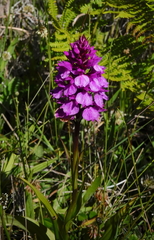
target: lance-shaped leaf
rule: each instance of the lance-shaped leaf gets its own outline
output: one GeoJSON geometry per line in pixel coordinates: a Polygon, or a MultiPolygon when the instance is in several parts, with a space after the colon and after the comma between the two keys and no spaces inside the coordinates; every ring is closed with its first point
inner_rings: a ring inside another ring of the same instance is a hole
{"type": "Polygon", "coordinates": [[[47,199],[39,190],[26,180],[20,177],[20,179],[24,182],[33,190],[40,201],[44,205],[48,212],[51,218],[53,224],[55,236],[56,236],[56,239],[60,239],[59,235],[60,233],[60,229],[59,231],[61,223],[59,219],[58,220],[58,216],[53,208],[47,199]]]}

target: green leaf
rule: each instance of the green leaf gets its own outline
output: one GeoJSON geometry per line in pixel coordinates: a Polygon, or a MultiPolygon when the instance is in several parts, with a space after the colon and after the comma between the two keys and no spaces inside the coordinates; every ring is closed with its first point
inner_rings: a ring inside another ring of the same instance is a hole
{"type": "MultiPolygon", "coordinates": [[[[28,229],[20,222],[19,218],[14,216],[8,215],[5,216],[5,221],[7,226],[12,226],[13,225],[18,227],[19,228],[24,230],[25,231],[28,229]]],[[[0,217],[0,226],[2,226],[2,220],[0,217]]]]}
{"type": "Polygon", "coordinates": [[[83,197],[83,204],[85,204],[90,198],[92,196],[99,186],[101,182],[101,175],[99,176],[94,180],[90,186],[86,191],[83,197]]]}
{"type": "Polygon", "coordinates": [[[59,230],[60,226],[58,224],[58,219],[60,223],[59,224],[61,224],[60,220],[59,220],[57,215],[55,211],[47,199],[39,190],[26,180],[20,177],[20,179],[24,182],[33,190],[40,201],[44,205],[48,212],[51,218],[54,228],[54,232],[57,239],[59,239],[60,230],[59,232],[59,230]]]}
{"type": "Polygon", "coordinates": [[[53,225],[50,218],[44,218],[44,224],[47,228],[51,229],[53,225]]]}
{"type": "Polygon", "coordinates": [[[10,173],[14,166],[15,158],[16,160],[16,155],[13,153],[12,153],[9,160],[5,162],[4,169],[3,167],[3,172],[4,172],[8,175],[10,173]]]}
{"type": "Polygon", "coordinates": [[[93,211],[90,211],[89,216],[90,220],[91,219],[97,216],[98,215],[97,212],[93,211]]]}
{"type": "Polygon", "coordinates": [[[57,213],[60,214],[64,215],[66,212],[67,208],[61,208],[59,199],[56,198],[53,202],[53,206],[57,213]]]}
{"type": "MultiPolygon", "coordinates": [[[[19,216],[16,216],[6,215],[5,220],[7,226],[13,226],[11,225],[18,227],[19,229],[23,229],[25,231],[31,232],[29,233],[37,237],[37,240],[55,240],[55,237],[51,230],[46,227],[45,226],[38,223],[37,221],[30,218],[23,217],[19,216]]],[[[0,218],[0,226],[2,226],[2,223],[0,218]]]]}
{"type": "Polygon", "coordinates": [[[129,240],[138,240],[138,236],[137,238],[136,234],[132,234],[129,238],[129,240]]]}
{"type": "Polygon", "coordinates": [[[44,203],[43,204],[46,208],[50,215],[52,219],[57,219],[58,217],[56,213],[47,199],[39,190],[26,180],[21,177],[19,178],[28,185],[35,193],[40,201],[40,202],[44,203]]]}
{"type": "Polygon", "coordinates": [[[88,217],[87,213],[82,212],[82,214],[81,212],[78,216],[78,220],[80,221],[83,221],[88,219],[88,217]]]}
{"type": "Polygon", "coordinates": [[[108,106],[109,107],[114,103],[118,96],[121,90],[120,88],[119,90],[117,90],[111,98],[110,100],[109,98],[108,104],[107,102],[108,106]]]}
{"type": "Polygon", "coordinates": [[[80,210],[82,203],[82,190],[84,185],[84,181],[78,193],[77,189],[73,194],[72,199],[72,201],[67,211],[67,213],[65,219],[65,229],[67,233],[70,227],[71,221],[71,220],[76,217],[78,213],[80,210]]]}
{"type": "Polygon", "coordinates": [[[32,198],[32,194],[30,192],[26,191],[26,216],[30,218],[34,219],[35,215],[34,210],[34,203],[32,198]]]}
{"type": "Polygon", "coordinates": [[[41,162],[43,163],[38,164],[35,166],[31,168],[31,171],[34,173],[32,174],[37,173],[48,167],[49,165],[57,161],[59,158],[55,157],[57,158],[50,159],[52,160],[41,162]]]}
{"type": "Polygon", "coordinates": [[[43,155],[43,146],[41,145],[37,145],[35,146],[33,151],[35,155],[39,158],[41,158],[43,155]]]}
{"type": "Polygon", "coordinates": [[[14,50],[16,45],[19,41],[18,38],[13,38],[15,39],[11,40],[11,43],[8,48],[7,51],[11,53],[11,56],[14,52],[14,50]]]}

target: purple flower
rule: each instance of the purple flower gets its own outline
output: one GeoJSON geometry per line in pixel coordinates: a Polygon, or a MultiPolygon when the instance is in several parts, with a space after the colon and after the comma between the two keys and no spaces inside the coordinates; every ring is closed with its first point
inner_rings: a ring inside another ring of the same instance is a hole
{"type": "Polygon", "coordinates": [[[102,58],[97,56],[93,46],[91,48],[85,36],[81,36],[78,41],[70,44],[71,48],[68,52],[64,52],[65,56],[67,57],[68,61],[63,61],[59,62],[57,67],[58,73],[55,80],[58,86],[51,91],[52,96],[57,102],[60,106],[56,111],[55,116],[64,120],[70,119],[74,119],[77,115],[82,116],[85,120],[89,121],[93,121],[98,120],[100,116],[100,112],[105,111],[104,106],[104,101],[108,99],[105,88],[108,88],[108,83],[102,75],[104,73],[105,67],[97,64],[102,58]]]}

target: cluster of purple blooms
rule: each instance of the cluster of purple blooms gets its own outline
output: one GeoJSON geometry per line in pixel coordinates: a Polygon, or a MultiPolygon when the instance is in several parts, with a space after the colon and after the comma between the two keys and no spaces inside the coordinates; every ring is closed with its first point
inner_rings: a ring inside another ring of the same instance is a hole
{"type": "Polygon", "coordinates": [[[105,93],[106,92],[105,88],[108,88],[108,83],[102,75],[104,72],[105,67],[98,65],[98,63],[102,58],[97,56],[93,46],[91,48],[85,36],[81,36],[78,41],[71,44],[71,48],[68,52],[64,52],[65,56],[67,57],[68,61],[63,61],[59,62],[57,67],[58,73],[55,80],[58,86],[50,92],[60,106],[56,111],[55,116],[64,120],[73,119],[77,116],[81,116],[88,121],[92,121],[99,120],[100,112],[104,112],[104,100],[109,100],[105,93]]]}

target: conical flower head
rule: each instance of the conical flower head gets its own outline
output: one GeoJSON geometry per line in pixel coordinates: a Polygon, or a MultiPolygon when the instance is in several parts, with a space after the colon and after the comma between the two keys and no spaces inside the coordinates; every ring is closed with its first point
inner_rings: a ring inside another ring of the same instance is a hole
{"type": "Polygon", "coordinates": [[[104,101],[109,99],[105,93],[107,90],[104,89],[108,87],[108,83],[102,75],[104,73],[105,67],[98,65],[98,63],[102,58],[97,56],[95,48],[90,46],[85,36],[81,36],[78,41],[70,44],[71,48],[68,52],[64,52],[65,56],[67,57],[68,61],[63,61],[59,62],[57,67],[58,73],[55,80],[58,86],[51,91],[52,96],[57,102],[60,106],[57,110],[55,114],[56,118],[67,119],[72,119],[80,115],[87,121],[94,121],[99,119],[100,113],[104,111],[104,101]]]}

